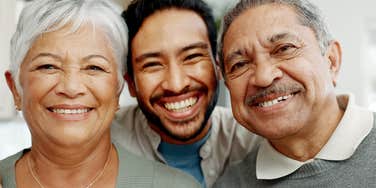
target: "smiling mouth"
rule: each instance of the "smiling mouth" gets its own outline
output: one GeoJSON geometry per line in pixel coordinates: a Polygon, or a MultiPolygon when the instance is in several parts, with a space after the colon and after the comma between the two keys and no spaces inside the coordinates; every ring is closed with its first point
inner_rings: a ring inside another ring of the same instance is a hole
{"type": "Polygon", "coordinates": [[[286,95],[275,97],[271,99],[269,97],[269,100],[257,100],[253,102],[252,106],[260,107],[264,108],[273,106],[284,101],[288,100],[288,99],[293,97],[294,96],[300,92],[295,92],[286,95]]]}
{"type": "Polygon", "coordinates": [[[197,97],[191,97],[189,98],[181,101],[173,102],[167,102],[163,105],[168,111],[177,112],[184,112],[188,110],[197,103],[198,99],[197,97]]]}
{"type": "Polygon", "coordinates": [[[94,108],[85,108],[75,109],[71,109],[55,108],[48,108],[48,110],[54,113],[59,114],[74,115],[79,114],[83,114],[88,112],[92,110],[94,108]]]}
{"type": "Polygon", "coordinates": [[[279,103],[288,99],[288,98],[292,98],[290,97],[294,96],[294,94],[288,94],[290,95],[282,96],[281,96],[275,99],[271,100],[258,103],[257,104],[258,107],[269,107],[279,103]]]}

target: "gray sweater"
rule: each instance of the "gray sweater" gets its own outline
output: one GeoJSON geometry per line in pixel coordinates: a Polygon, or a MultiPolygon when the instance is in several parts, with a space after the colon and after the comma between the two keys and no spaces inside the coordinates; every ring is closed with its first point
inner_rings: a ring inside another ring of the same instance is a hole
{"type": "MultiPolygon", "coordinates": [[[[374,119],[374,125],[371,131],[358,147],[356,151],[351,158],[341,161],[330,161],[317,159],[310,163],[305,164],[293,173],[281,178],[270,180],[262,180],[256,178],[256,159],[258,148],[247,156],[244,161],[232,167],[220,178],[219,178],[214,187],[223,188],[248,188],[264,187],[293,188],[310,187],[321,188],[325,187],[332,188],[351,188],[356,187],[363,188],[376,188],[376,133],[375,128],[376,124],[374,119]]],[[[375,113],[373,118],[376,119],[375,113]]]]}

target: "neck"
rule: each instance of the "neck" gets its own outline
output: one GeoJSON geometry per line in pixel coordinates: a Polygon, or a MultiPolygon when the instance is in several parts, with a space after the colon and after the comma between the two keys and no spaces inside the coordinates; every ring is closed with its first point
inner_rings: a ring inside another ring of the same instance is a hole
{"type": "Polygon", "coordinates": [[[300,131],[296,134],[292,136],[285,138],[273,140],[268,140],[274,148],[281,153],[293,159],[300,161],[306,161],[315,157],[321,150],[328,141],[337,127],[344,113],[344,112],[339,106],[336,99],[331,102],[323,104],[327,107],[318,109],[319,113],[311,114],[315,117],[306,123],[305,129],[300,131]]]}
{"type": "Polygon", "coordinates": [[[80,147],[73,147],[69,148],[60,146],[51,147],[49,144],[45,145],[38,144],[33,142],[32,150],[26,155],[25,154],[26,161],[34,174],[34,179],[45,187],[58,187],[62,185],[67,185],[64,187],[85,187],[89,185],[94,181],[96,181],[96,176],[101,175],[108,166],[109,163],[113,157],[114,149],[113,151],[109,134],[101,138],[99,142],[83,145],[80,147]]]}

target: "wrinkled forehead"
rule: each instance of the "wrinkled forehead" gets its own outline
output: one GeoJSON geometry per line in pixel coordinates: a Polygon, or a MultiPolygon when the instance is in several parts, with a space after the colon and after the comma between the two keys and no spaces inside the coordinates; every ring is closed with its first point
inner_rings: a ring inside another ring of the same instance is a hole
{"type": "Polygon", "coordinates": [[[227,31],[224,35],[223,42],[223,52],[225,53],[232,50],[232,48],[237,48],[239,43],[243,43],[245,38],[251,42],[256,42],[265,45],[278,39],[282,36],[290,38],[294,38],[298,37],[306,29],[310,29],[302,24],[298,19],[298,17],[294,9],[288,6],[279,4],[265,4],[253,8],[249,8],[243,12],[237,17],[233,21],[230,25],[227,31]]]}

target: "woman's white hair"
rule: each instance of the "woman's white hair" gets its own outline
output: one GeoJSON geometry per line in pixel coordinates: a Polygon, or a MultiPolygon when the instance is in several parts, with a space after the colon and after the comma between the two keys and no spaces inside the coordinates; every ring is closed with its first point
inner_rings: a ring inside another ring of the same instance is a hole
{"type": "Polygon", "coordinates": [[[35,0],[30,3],[22,10],[18,23],[16,31],[11,40],[11,61],[9,69],[16,84],[17,89],[22,95],[22,90],[19,79],[19,69],[26,55],[36,39],[44,33],[55,31],[71,23],[70,34],[76,31],[84,24],[90,24],[94,26],[93,28],[100,28],[105,34],[112,50],[115,54],[115,58],[118,68],[119,94],[122,89],[124,82],[123,76],[126,71],[126,59],[128,48],[128,30],[124,20],[121,16],[122,8],[111,0],[35,0]]]}

